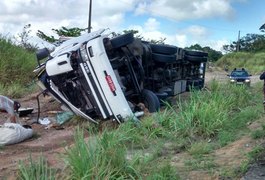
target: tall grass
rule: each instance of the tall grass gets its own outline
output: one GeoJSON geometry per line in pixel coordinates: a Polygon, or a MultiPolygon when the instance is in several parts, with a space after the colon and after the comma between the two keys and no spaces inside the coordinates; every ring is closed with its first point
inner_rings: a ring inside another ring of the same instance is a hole
{"type": "Polygon", "coordinates": [[[197,135],[205,137],[209,137],[214,136],[223,128],[225,124],[231,120],[235,114],[241,111],[241,109],[249,105],[252,99],[250,91],[247,87],[241,86],[236,86],[228,84],[220,84],[216,81],[212,81],[209,86],[209,90],[200,92],[201,91],[195,91],[191,92],[191,96],[189,100],[185,102],[178,102],[177,108],[175,107],[168,106],[166,110],[160,113],[156,116],[156,120],[165,127],[172,131],[177,131],[179,136],[192,136],[197,135]]]}
{"type": "Polygon", "coordinates": [[[32,156],[30,156],[28,160],[29,162],[30,163],[19,161],[19,166],[18,179],[21,180],[55,180],[56,178],[55,174],[56,174],[55,170],[52,169],[48,167],[47,161],[45,160],[43,156],[39,157],[38,161],[33,161],[32,156]]]}
{"type": "Polygon", "coordinates": [[[231,70],[235,68],[244,68],[248,69],[251,73],[259,73],[263,71],[264,71],[265,67],[265,63],[264,65],[265,59],[265,53],[263,52],[255,53],[239,52],[235,52],[233,53],[229,53],[225,55],[220,59],[216,62],[216,65],[222,67],[222,68],[226,66],[231,70]]]}
{"type": "Polygon", "coordinates": [[[14,91],[18,90],[18,94],[20,94],[21,87],[25,87],[29,82],[31,82],[34,76],[33,72],[32,72],[35,66],[36,66],[36,62],[34,53],[29,52],[22,48],[15,45],[11,40],[4,37],[3,38],[0,34],[0,85],[1,83],[0,92],[5,94],[11,86],[12,90],[9,91],[16,90],[14,91]]]}
{"type": "Polygon", "coordinates": [[[132,179],[137,178],[137,174],[133,168],[126,159],[126,149],[123,143],[126,139],[126,136],[123,136],[117,132],[114,131],[110,132],[104,132],[99,136],[90,136],[88,142],[86,142],[83,135],[83,131],[79,129],[76,133],[75,138],[75,146],[72,148],[67,150],[66,160],[70,168],[70,174],[69,179],[128,179],[132,179]]]}
{"type": "Polygon", "coordinates": [[[171,164],[171,156],[180,151],[186,150],[194,157],[185,164],[193,169],[200,169],[207,170],[215,167],[213,160],[207,156],[214,149],[218,146],[214,143],[219,143],[222,146],[236,139],[242,128],[246,128],[247,122],[257,118],[262,114],[256,106],[257,100],[260,96],[252,93],[257,91],[255,89],[227,84],[222,84],[213,80],[205,91],[192,91],[189,100],[178,102],[176,106],[167,105],[166,109],[151,116],[145,118],[138,124],[129,121],[121,125],[115,129],[110,129],[99,131],[94,127],[88,130],[89,136],[85,138],[83,129],[78,128],[75,134],[75,144],[66,150],[65,158],[66,166],[65,175],[66,179],[153,179],[179,179],[178,170],[173,168],[171,164]],[[213,144],[208,141],[210,139],[214,140],[213,144]],[[186,141],[181,144],[181,139],[186,141]],[[167,141],[169,145],[164,145],[167,141]]]}
{"type": "Polygon", "coordinates": [[[65,158],[70,171],[67,175],[69,179],[164,179],[167,177],[171,179],[178,179],[176,175],[176,171],[172,169],[171,165],[167,162],[157,162],[159,155],[159,148],[154,151],[152,155],[150,151],[147,156],[137,151],[131,145],[135,143],[146,144],[143,143],[143,139],[148,139],[150,144],[151,144],[153,138],[158,136],[151,136],[153,130],[147,130],[149,126],[142,127],[136,126],[130,122],[125,123],[127,124],[123,124],[117,130],[109,131],[110,130],[95,134],[91,133],[86,141],[85,139],[83,130],[78,128],[75,135],[75,143],[73,147],[66,150],[66,154],[65,158]],[[134,152],[131,157],[128,154],[128,147],[132,147],[134,152]]]}

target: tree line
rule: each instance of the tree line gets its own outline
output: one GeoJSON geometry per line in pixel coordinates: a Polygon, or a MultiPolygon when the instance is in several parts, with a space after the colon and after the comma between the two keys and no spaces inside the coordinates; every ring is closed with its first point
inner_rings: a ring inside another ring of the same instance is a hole
{"type": "MultiPolygon", "coordinates": [[[[231,44],[225,45],[224,44],[223,49],[227,52],[234,52],[238,51],[247,52],[258,52],[265,51],[265,34],[257,34],[249,33],[242,37],[237,41],[233,41],[231,44]]],[[[258,29],[263,33],[265,32],[265,23],[258,29]]]]}
{"type": "MultiPolygon", "coordinates": [[[[238,41],[234,41],[230,44],[226,45],[223,46],[223,50],[226,52],[235,52],[239,50],[239,51],[248,52],[256,52],[265,51],[265,34],[252,34],[251,33],[241,37],[238,41]]],[[[185,49],[203,51],[208,53],[209,60],[214,62],[221,58],[223,55],[221,51],[217,51],[208,46],[203,47],[199,44],[195,44],[188,47],[185,47],[185,49]]],[[[52,29],[57,36],[62,37],[60,36],[73,37],[80,36],[83,32],[87,31],[87,28],[80,28],[76,27],[72,28],[61,27],[60,29],[52,29]]],[[[23,31],[19,36],[21,39],[21,45],[25,47],[25,49],[36,49],[36,45],[32,47],[30,43],[28,43],[30,23],[24,27],[23,31]]],[[[124,30],[122,33],[130,33],[130,32],[134,34],[136,38],[138,38],[142,40],[149,41],[152,43],[159,44],[164,44],[166,39],[167,38],[161,38],[157,40],[151,39],[146,39],[142,36],[141,36],[137,30],[124,30]]],[[[54,37],[56,36],[50,35],[52,36],[46,35],[43,31],[39,30],[38,31],[36,35],[43,40],[52,43],[53,43],[60,40],[54,37]]],[[[260,27],[260,31],[263,33],[265,32],[265,23],[260,27]]],[[[114,36],[120,35],[121,33],[113,33],[114,36]]]]}

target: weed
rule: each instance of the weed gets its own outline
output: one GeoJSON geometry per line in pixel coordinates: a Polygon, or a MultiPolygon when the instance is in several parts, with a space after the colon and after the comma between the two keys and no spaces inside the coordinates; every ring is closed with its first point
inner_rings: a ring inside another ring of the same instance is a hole
{"type": "Polygon", "coordinates": [[[124,141],[126,141],[126,136],[122,137],[118,132],[104,132],[98,137],[90,137],[90,140],[86,143],[84,139],[82,130],[78,129],[75,135],[75,146],[67,151],[66,160],[70,168],[70,179],[80,179],[84,178],[89,179],[115,179],[122,178],[137,177],[137,174],[127,161],[125,154],[126,150],[123,144],[124,141]]]}
{"type": "Polygon", "coordinates": [[[264,150],[264,147],[260,146],[255,146],[257,147],[253,148],[254,149],[247,154],[247,155],[250,161],[255,161],[264,150]]]}
{"type": "Polygon", "coordinates": [[[170,164],[169,158],[164,157],[166,156],[161,157],[157,157],[158,153],[154,152],[152,153],[154,154],[145,155],[135,154],[135,155],[132,159],[132,163],[137,170],[141,175],[141,179],[162,179],[171,179],[175,180],[176,179],[180,179],[176,171],[170,164]]]}
{"type": "Polygon", "coordinates": [[[166,179],[175,180],[181,179],[180,178],[176,173],[175,171],[169,163],[166,163],[161,166],[156,168],[155,167],[155,171],[153,170],[155,172],[150,173],[150,175],[145,178],[148,180],[162,180],[166,179]]]}
{"type": "Polygon", "coordinates": [[[236,132],[227,130],[221,130],[218,134],[217,138],[219,143],[221,146],[222,147],[230,143],[231,142],[233,142],[236,138],[236,132]]]}
{"type": "Polygon", "coordinates": [[[214,162],[212,157],[206,156],[201,156],[191,159],[189,159],[185,161],[185,164],[188,169],[195,170],[210,170],[216,167],[217,166],[214,162]]]}
{"type": "Polygon", "coordinates": [[[195,142],[197,143],[193,143],[189,149],[188,148],[188,152],[193,156],[196,156],[197,157],[205,154],[209,154],[212,150],[212,148],[211,144],[210,144],[206,142],[195,142]]]}
{"type": "Polygon", "coordinates": [[[251,136],[253,139],[257,139],[265,137],[265,130],[255,130],[257,131],[253,131],[251,134],[251,136]]]}
{"type": "Polygon", "coordinates": [[[244,160],[246,161],[241,162],[238,173],[240,174],[238,175],[243,175],[244,174],[248,171],[250,163],[248,160],[244,160]]]}
{"type": "Polygon", "coordinates": [[[28,158],[29,164],[27,165],[26,166],[25,162],[19,161],[19,166],[18,179],[23,180],[30,180],[34,179],[43,180],[54,180],[56,179],[55,176],[56,171],[48,167],[47,161],[45,160],[43,156],[40,157],[37,162],[34,162],[31,155],[30,154],[29,160],[28,158]]]}

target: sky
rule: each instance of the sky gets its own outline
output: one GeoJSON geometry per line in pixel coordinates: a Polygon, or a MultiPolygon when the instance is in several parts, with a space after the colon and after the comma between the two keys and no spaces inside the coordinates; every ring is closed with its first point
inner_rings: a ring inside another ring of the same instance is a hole
{"type": "MultiPolygon", "coordinates": [[[[241,37],[249,33],[260,33],[259,28],[265,21],[265,0],[92,0],[92,32],[104,28],[108,28],[112,31],[118,33],[130,29],[138,30],[140,35],[147,40],[153,39],[158,40],[161,38],[166,38],[165,43],[184,48],[197,43],[203,46],[208,46],[221,52],[223,44],[229,44],[238,39],[239,30],[241,37]]],[[[63,26],[70,28],[75,27],[86,28],[88,23],[89,5],[89,0],[0,0],[0,32],[1,36],[17,36],[26,24],[31,24],[30,29],[33,42],[41,42],[37,41],[36,33],[38,29],[49,35],[57,35],[51,30],[60,28],[63,26]]]]}

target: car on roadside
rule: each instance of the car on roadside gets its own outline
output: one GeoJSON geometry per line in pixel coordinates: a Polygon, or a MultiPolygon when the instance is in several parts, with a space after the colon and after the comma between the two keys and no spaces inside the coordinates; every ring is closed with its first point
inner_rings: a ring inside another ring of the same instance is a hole
{"type": "Polygon", "coordinates": [[[242,68],[239,69],[235,68],[231,73],[226,76],[229,76],[230,83],[238,85],[245,85],[250,86],[251,81],[250,76],[252,76],[246,69],[242,68]]]}

